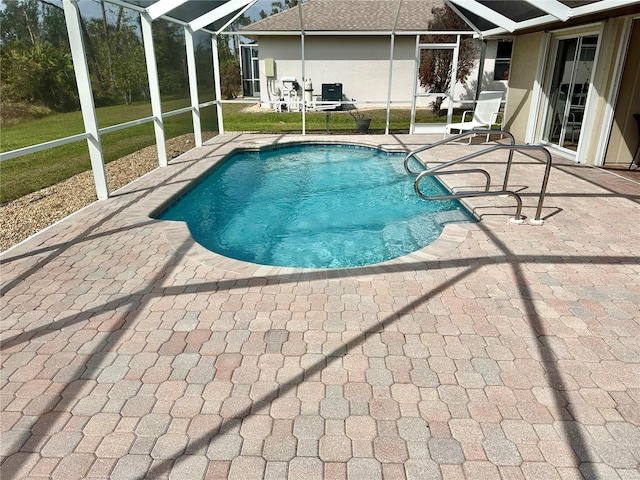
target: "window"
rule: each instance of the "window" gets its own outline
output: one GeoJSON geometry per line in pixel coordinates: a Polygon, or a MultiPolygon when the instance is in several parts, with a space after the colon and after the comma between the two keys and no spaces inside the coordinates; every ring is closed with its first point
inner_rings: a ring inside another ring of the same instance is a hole
{"type": "Polygon", "coordinates": [[[513,43],[510,39],[509,41],[498,41],[494,72],[494,80],[509,80],[509,73],[512,51],[513,43]]]}

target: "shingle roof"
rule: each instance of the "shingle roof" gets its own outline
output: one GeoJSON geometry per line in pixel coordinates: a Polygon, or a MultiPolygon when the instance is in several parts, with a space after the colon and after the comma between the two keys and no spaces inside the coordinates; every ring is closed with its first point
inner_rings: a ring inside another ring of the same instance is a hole
{"type": "MultiPolygon", "coordinates": [[[[309,0],[302,5],[303,25],[305,31],[373,31],[388,32],[392,30],[397,19],[395,27],[396,31],[426,31],[428,23],[432,16],[431,11],[434,6],[443,6],[444,0],[309,0]]],[[[240,32],[281,31],[297,31],[301,30],[299,10],[295,7],[255,22],[243,28],[240,32]]]]}

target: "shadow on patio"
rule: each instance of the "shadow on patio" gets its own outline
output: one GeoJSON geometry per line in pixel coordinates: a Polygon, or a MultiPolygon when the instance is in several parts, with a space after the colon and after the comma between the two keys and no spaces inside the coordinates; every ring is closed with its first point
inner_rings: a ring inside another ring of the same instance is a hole
{"type": "MultiPolygon", "coordinates": [[[[434,260],[324,272],[301,272],[245,275],[198,263],[168,246],[161,222],[145,220],[129,211],[163,186],[179,189],[196,163],[188,159],[63,224],[39,243],[36,239],[1,260],[13,268],[3,276],[3,478],[42,474],[54,477],[153,478],[255,477],[269,474],[303,478],[327,477],[341,472],[348,477],[429,478],[459,474],[471,478],[519,473],[539,478],[578,473],[589,479],[632,473],[640,459],[638,417],[640,326],[637,310],[640,258],[623,250],[635,242],[626,226],[615,231],[614,203],[596,213],[597,202],[617,192],[585,178],[593,191],[561,192],[571,176],[552,178],[553,220],[539,228],[507,225],[494,219],[468,227],[467,237],[458,249],[434,260]],[[588,219],[574,217],[593,209],[588,219]],[[619,238],[613,249],[608,236],[619,238]],[[593,224],[602,215],[604,225],[593,224]]],[[[637,216],[637,197],[630,188],[617,196],[637,216]]],[[[516,182],[532,178],[526,170],[516,182]]]]}

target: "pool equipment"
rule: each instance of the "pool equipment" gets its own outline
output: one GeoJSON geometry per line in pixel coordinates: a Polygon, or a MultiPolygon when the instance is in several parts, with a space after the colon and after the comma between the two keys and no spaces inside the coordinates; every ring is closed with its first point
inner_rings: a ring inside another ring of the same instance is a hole
{"type": "Polygon", "coordinates": [[[305,102],[308,108],[312,105],[313,101],[313,87],[311,79],[306,79],[304,83],[304,96],[305,102]]]}
{"type": "Polygon", "coordinates": [[[300,89],[300,85],[295,77],[283,77],[281,80],[283,86],[282,89],[282,95],[287,111],[301,111],[301,102],[298,96],[298,90],[300,89]]]}

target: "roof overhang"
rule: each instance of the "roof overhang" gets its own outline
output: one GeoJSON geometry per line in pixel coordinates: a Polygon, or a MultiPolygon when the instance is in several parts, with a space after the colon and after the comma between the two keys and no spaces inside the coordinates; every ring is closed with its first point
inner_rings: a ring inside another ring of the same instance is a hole
{"type": "Polygon", "coordinates": [[[579,23],[584,21],[636,13],[640,13],[640,0],[445,0],[448,5],[457,13],[482,37],[538,31],[567,24],[579,23]]]}

